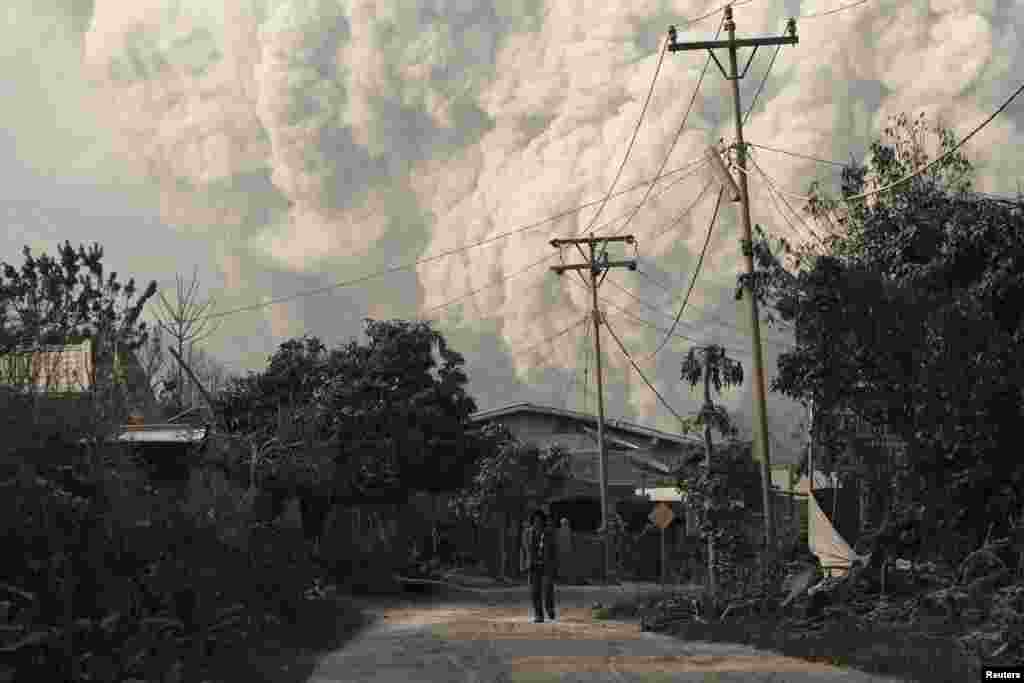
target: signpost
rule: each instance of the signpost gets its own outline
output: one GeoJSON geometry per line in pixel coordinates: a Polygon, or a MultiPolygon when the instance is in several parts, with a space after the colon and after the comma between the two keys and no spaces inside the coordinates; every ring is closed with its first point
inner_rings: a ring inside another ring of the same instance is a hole
{"type": "Polygon", "coordinates": [[[659,502],[651,512],[649,518],[661,531],[661,580],[663,591],[667,582],[666,540],[665,531],[667,527],[671,524],[675,516],[670,506],[663,502],[659,502]]]}

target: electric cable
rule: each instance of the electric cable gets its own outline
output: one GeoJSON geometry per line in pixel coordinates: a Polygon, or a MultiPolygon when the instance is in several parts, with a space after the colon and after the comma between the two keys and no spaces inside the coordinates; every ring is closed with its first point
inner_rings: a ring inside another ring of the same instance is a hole
{"type": "MultiPolygon", "coordinates": [[[[917,177],[954,154],[1009,106],[1024,90],[1024,84],[1022,84],[990,115],[980,123],[952,147],[939,156],[904,176],[883,186],[857,194],[843,197],[842,202],[847,204],[874,196],[904,184],[917,177]]],[[[776,188],[779,194],[802,200],[811,201],[812,197],[793,193],[776,188]]]]}
{"type": "Polygon", "coordinates": [[[665,346],[677,327],[682,316],[701,270],[703,262],[717,219],[725,187],[720,187],[712,214],[703,246],[682,303],[669,331],[654,351],[641,359],[643,361],[653,359],[665,346]]]}
{"type": "Polygon", "coordinates": [[[586,316],[566,327],[522,349],[510,353],[509,355],[515,357],[531,353],[542,346],[549,344],[550,342],[567,334],[587,321],[586,316]]]}
{"type": "Polygon", "coordinates": [[[609,201],[630,156],[651,100],[669,43],[668,39],[666,38],[659,53],[655,70],[644,102],[625,154],[621,162],[611,185],[605,198],[592,218],[584,232],[589,233],[609,201]]]}
{"type": "MultiPolygon", "coordinates": [[[[618,315],[624,316],[634,322],[643,325],[660,332],[667,332],[669,328],[655,324],[648,320],[638,317],[626,309],[609,300],[603,299],[599,299],[605,304],[618,311],[618,315]]],[[[672,336],[676,338],[685,340],[693,344],[706,344],[708,339],[698,339],[675,331],[672,336]]],[[[732,353],[748,357],[752,357],[752,352],[730,347],[728,347],[718,344],[732,353]]]]}
{"type": "MultiPolygon", "coordinates": [[[[638,303],[652,312],[669,319],[674,318],[674,313],[668,312],[646,301],[627,288],[608,278],[607,282],[615,287],[638,303]]],[[[710,319],[712,323],[724,328],[737,332],[744,332],[740,328],[710,314],[706,313],[706,309],[701,308],[692,302],[688,304],[689,308],[705,312],[705,316],[710,319]]],[[[769,342],[766,338],[765,343],[770,346],[775,346],[775,342],[769,342]]],[[[688,325],[681,322],[680,325],[688,325]]]]}
{"type": "MultiPolygon", "coordinates": [[[[430,313],[455,304],[468,298],[480,292],[503,283],[551,260],[557,256],[558,252],[550,253],[514,272],[504,275],[481,286],[442,303],[426,309],[423,313],[430,313]]],[[[656,197],[663,195],[671,189],[693,175],[703,167],[704,163],[697,163],[690,173],[680,176],[661,189],[656,197]]],[[[625,212],[599,226],[598,230],[608,227],[625,216],[625,212]]],[[[537,282],[525,288],[531,289],[546,282],[542,279],[537,282]]],[[[623,225],[616,233],[621,232],[624,227],[623,225]]]]}
{"type": "MultiPolygon", "coordinates": [[[[628,317],[634,321],[664,333],[669,331],[667,327],[663,327],[635,315],[625,308],[619,305],[615,302],[599,295],[598,300],[628,317]]],[[[696,343],[703,343],[705,342],[675,331],[671,336],[696,343]]],[[[585,289],[589,292],[589,288],[582,284],[572,280],[574,285],[585,289]]],[[[730,348],[727,350],[742,354],[749,355],[751,353],[730,348]]]]}
{"type": "MultiPolygon", "coordinates": [[[[694,105],[707,72],[711,61],[710,53],[706,60],[683,117],[677,129],[667,152],[664,156],[656,176],[662,172],[667,164],[686,126],[690,114],[694,105]]],[[[626,220],[626,225],[628,225],[639,209],[648,198],[653,185],[649,185],[648,188],[633,214],[626,220]]],[[[719,27],[715,37],[717,39],[721,32],[724,21],[719,27]]],[[[607,247],[605,244],[602,253],[602,259],[607,247]]]]}
{"type": "Polygon", "coordinates": [[[984,128],[1012,103],[1024,90],[1024,83],[988,117],[951,148],[941,155],[918,169],[903,177],[882,187],[866,192],[843,198],[846,203],[867,198],[878,194],[905,183],[918,176],[937,164],[951,156],[967,143],[970,139],[984,128]]]}
{"type": "MultiPolygon", "coordinates": [[[[766,173],[757,161],[756,155],[749,154],[748,157],[759,173],[771,187],[780,200],[809,232],[816,237],[823,247],[825,246],[823,240],[817,232],[812,229],[810,225],[801,214],[794,209],[785,196],[780,192],[778,183],[766,173]]],[[[840,229],[833,219],[831,212],[825,212],[824,215],[832,229],[827,231],[833,236],[839,233],[840,229]]]]}
{"type": "MultiPolygon", "coordinates": [[[[708,312],[708,309],[701,307],[691,302],[688,306],[704,313],[706,317],[720,326],[736,331],[742,332],[742,329],[708,312]]],[[[677,288],[669,286],[645,272],[640,270],[634,272],[667,293],[674,294],[677,288]]],[[[655,309],[646,302],[631,291],[626,288],[619,286],[620,289],[640,303],[649,307],[667,317],[671,317],[671,314],[659,309],[655,309]]],[[[613,284],[617,284],[610,280],[613,284]]]]}
{"type": "Polygon", "coordinates": [[[805,236],[813,237],[823,248],[826,247],[825,243],[822,237],[811,228],[793,208],[785,198],[778,194],[775,184],[760,167],[753,158],[749,159],[764,181],[770,199],[776,211],[779,215],[788,225],[793,234],[797,236],[797,228],[787,215],[782,211],[777,202],[776,197],[782,201],[802,225],[805,232],[805,236]]]}
{"type": "Polygon", "coordinates": [[[604,323],[619,349],[625,356],[633,368],[645,383],[657,397],[659,401],[680,423],[683,432],[685,432],[687,423],[683,417],[672,407],[646,376],[637,364],[623,344],[611,323],[605,320],[604,323]]]}
{"type": "Polygon", "coordinates": [[[731,2],[724,4],[716,9],[690,20],[686,20],[687,25],[692,25],[724,11],[726,7],[732,6],[734,7],[748,4],[754,0],[738,0],[735,2],[731,2]]]}
{"type": "Polygon", "coordinates": [[[752,113],[758,98],[767,82],[769,76],[777,58],[781,50],[782,45],[778,45],[775,50],[771,58],[768,66],[751,100],[751,102],[744,115],[743,123],[745,126],[752,113]]]}
{"type": "Polygon", "coordinates": [[[745,142],[748,146],[775,152],[794,157],[834,166],[842,169],[848,167],[848,164],[799,153],[789,151],[774,147],[749,142],[745,142]]]}
{"type": "Polygon", "coordinates": [[[812,19],[835,14],[843,11],[849,9],[866,4],[869,0],[857,0],[857,1],[840,6],[831,10],[822,11],[798,16],[802,19],[812,19]]]}
{"type": "MultiPolygon", "coordinates": [[[[207,315],[199,320],[214,319],[255,310],[346,287],[358,285],[397,272],[414,269],[418,266],[504,239],[513,235],[537,228],[601,203],[604,199],[598,199],[575,207],[533,223],[468,244],[409,262],[385,268],[363,276],[341,281],[322,287],[304,291],[254,304],[212,313],[207,315]]],[[[646,186],[650,183],[703,165],[707,160],[702,157],[686,163],[657,178],[646,179],[615,193],[616,197],[646,186]]]]}

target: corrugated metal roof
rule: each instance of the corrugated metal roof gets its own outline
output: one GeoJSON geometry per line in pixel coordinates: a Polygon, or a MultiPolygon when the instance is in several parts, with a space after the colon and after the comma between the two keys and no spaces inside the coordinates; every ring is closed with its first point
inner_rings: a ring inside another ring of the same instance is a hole
{"type": "Polygon", "coordinates": [[[206,438],[208,431],[207,427],[197,427],[180,424],[152,424],[150,425],[127,426],[118,437],[118,441],[126,443],[173,444],[196,444],[206,438]]]}
{"type": "Polygon", "coordinates": [[[671,487],[658,487],[656,488],[636,489],[636,496],[647,497],[653,502],[681,502],[685,500],[684,494],[676,489],[671,487]]]}
{"type": "MultiPolygon", "coordinates": [[[[538,405],[527,402],[523,402],[495,409],[480,411],[470,416],[470,420],[476,422],[490,420],[521,412],[530,412],[564,417],[596,425],[597,421],[596,417],[592,415],[569,410],[538,405]]],[[[605,426],[637,435],[660,439],[679,444],[703,444],[702,440],[697,437],[666,432],[617,419],[609,419],[605,418],[605,426]]]]}

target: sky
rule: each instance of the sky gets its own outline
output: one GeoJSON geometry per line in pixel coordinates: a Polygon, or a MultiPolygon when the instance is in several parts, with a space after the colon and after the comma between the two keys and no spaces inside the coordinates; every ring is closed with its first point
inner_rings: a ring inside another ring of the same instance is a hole
{"type": "MultiPolygon", "coordinates": [[[[8,0],[0,14],[0,178],[0,212],[7,215],[0,260],[20,264],[22,247],[53,253],[59,242],[101,243],[110,270],[173,289],[175,275],[198,271],[203,293],[225,312],[320,287],[485,240],[605,196],[614,182],[641,113],[670,23],[679,26],[679,41],[712,40],[722,14],[691,24],[687,21],[721,7],[720,1],[430,0],[8,0]]],[[[892,114],[923,112],[963,136],[1020,86],[1024,3],[1019,0],[871,0],[843,10],[854,0],[751,0],[734,8],[738,36],[779,35],[788,17],[798,16],[799,45],[781,49],[744,131],[749,142],[837,161],[859,160],[892,114]]],[[[585,325],[544,342],[588,313],[589,294],[572,274],[558,277],[546,267],[560,261],[549,240],[596,230],[615,232],[644,193],[642,188],[607,202],[553,222],[353,286],[222,317],[206,349],[236,372],[259,369],[280,342],[305,332],[334,345],[359,334],[363,318],[431,318],[466,360],[471,390],[482,410],[520,401],[595,411],[593,362],[585,376],[585,325]]],[[[633,356],[641,359],[660,345],[664,334],[634,319],[669,327],[698,259],[715,206],[712,191],[693,204],[709,179],[703,169],[667,189],[660,184],[626,227],[635,237],[641,275],[614,269],[600,290],[610,325],[633,356]]],[[[749,434],[752,364],[744,310],[732,297],[740,269],[738,205],[724,202],[678,335],[641,368],[678,414],[696,412],[702,395],[679,381],[679,363],[690,343],[723,343],[744,366],[748,381],[720,398],[749,434]]],[[[706,52],[665,53],[643,121],[616,187],[622,189],[701,157],[708,145],[734,136],[730,87],[712,62],[676,146],[671,146],[706,63],[706,52]]],[[[978,168],[978,190],[1013,194],[1022,175],[1024,107],[1015,103],[964,148],[978,168]]],[[[673,432],[679,424],[642,381],[605,330],[606,414],[673,432]]],[[[755,148],[754,159],[781,190],[800,196],[814,179],[835,190],[838,167],[755,148]]],[[[768,399],[774,463],[798,458],[802,408],[772,393],[768,399]]],[[[795,243],[809,238],[788,224],[757,173],[751,175],[752,220],[795,243]]],[[[783,330],[763,328],[768,376],[791,339],[783,330]]],[[[740,88],[749,103],[775,50],[761,49],[740,88]]],[[[611,258],[632,258],[632,246],[610,246],[611,258]]]]}

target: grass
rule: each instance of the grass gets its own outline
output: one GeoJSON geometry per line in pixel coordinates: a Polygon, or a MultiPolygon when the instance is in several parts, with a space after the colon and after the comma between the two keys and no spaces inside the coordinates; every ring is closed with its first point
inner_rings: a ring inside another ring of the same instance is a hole
{"type": "Polygon", "coordinates": [[[204,664],[203,681],[214,683],[305,683],[311,676],[321,656],[342,647],[372,622],[371,618],[364,614],[354,602],[343,596],[306,601],[294,625],[280,624],[222,651],[214,652],[204,664]]]}
{"type": "Polygon", "coordinates": [[[809,661],[858,670],[877,675],[894,677],[908,681],[927,681],[931,683],[958,683],[976,679],[976,673],[951,636],[943,634],[927,634],[909,629],[881,628],[871,631],[860,631],[838,623],[830,625],[820,632],[808,633],[781,628],[778,620],[748,618],[738,622],[703,624],[686,621],[672,627],[667,633],[683,640],[738,643],[809,661]]]}

